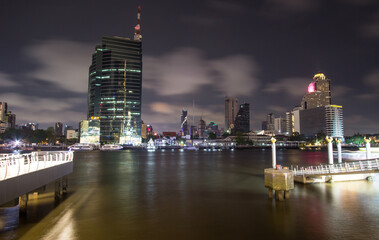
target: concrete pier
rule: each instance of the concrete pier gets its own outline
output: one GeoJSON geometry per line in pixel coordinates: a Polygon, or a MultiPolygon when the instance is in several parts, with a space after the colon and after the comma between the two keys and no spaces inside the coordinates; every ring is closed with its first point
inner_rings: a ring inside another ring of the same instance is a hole
{"type": "Polygon", "coordinates": [[[282,169],[278,170],[270,168],[264,170],[265,182],[265,187],[268,188],[269,198],[273,198],[274,190],[275,192],[275,196],[276,200],[282,201],[289,198],[289,191],[293,189],[294,187],[294,180],[293,173],[291,170],[287,169],[282,169]]]}

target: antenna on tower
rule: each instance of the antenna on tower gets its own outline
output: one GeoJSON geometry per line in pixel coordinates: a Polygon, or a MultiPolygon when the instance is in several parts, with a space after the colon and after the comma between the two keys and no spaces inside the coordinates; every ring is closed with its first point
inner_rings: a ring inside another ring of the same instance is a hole
{"type": "Polygon", "coordinates": [[[135,29],[134,40],[139,41],[141,41],[142,37],[141,33],[140,32],[141,28],[140,30],[140,22],[141,8],[142,7],[138,6],[137,19],[137,26],[136,24],[135,29]]]}

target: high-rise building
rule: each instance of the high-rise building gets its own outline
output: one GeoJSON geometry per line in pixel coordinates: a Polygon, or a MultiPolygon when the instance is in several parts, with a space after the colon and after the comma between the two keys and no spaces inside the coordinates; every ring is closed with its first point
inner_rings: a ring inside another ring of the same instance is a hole
{"type": "Polygon", "coordinates": [[[248,102],[243,104],[241,104],[235,120],[235,126],[233,132],[234,133],[240,132],[242,133],[246,133],[250,131],[250,111],[248,102]]]}
{"type": "Polygon", "coordinates": [[[278,134],[286,134],[287,132],[287,123],[286,118],[279,117],[274,119],[274,131],[278,134]]]}
{"type": "Polygon", "coordinates": [[[6,120],[7,107],[7,103],[5,102],[0,102],[0,121],[1,121],[5,122],[6,120]]]}
{"type": "Polygon", "coordinates": [[[180,129],[182,136],[184,136],[189,135],[188,122],[188,111],[184,109],[182,111],[181,120],[181,124],[180,129]]]}
{"type": "Polygon", "coordinates": [[[198,129],[199,137],[204,137],[204,132],[206,127],[206,123],[205,122],[201,117],[198,124],[198,129]]]}
{"type": "Polygon", "coordinates": [[[343,118],[343,110],[342,106],[336,105],[329,105],[325,107],[325,113],[326,131],[326,135],[329,136],[337,138],[342,138],[344,137],[343,118]]]}
{"type": "Polygon", "coordinates": [[[9,110],[6,114],[7,121],[8,123],[8,127],[13,128],[17,127],[16,126],[16,114],[14,114],[10,111],[9,110]]]}
{"type": "Polygon", "coordinates": [[[122,37],[117,37],[103,36],[101,45],[96,46],[95,52],[92,56],[92,63],[89,68],[88,105],[88,120],[100,118],[100,143],[140,144],[141,140],[141,122],[142,60],[142,46],[140,30],[140,6],[138,9],[138,21],[135,30],[134,40],[122,37]]]}
{"type": "Polygon", "coordinates": [[[235,120],[236,117],[238,112],[238,99],[236,98],[229,97],[225,96],[225,130],[227,131],[231,131],[232,128],[234,128],[235,120]]]}
{"type": "Polygon", "coordinates": [[[274,126],[274,121],[275,117],[274,113],[268,113],[266,117],[267,127],[266,131],[267,130],[270,131],[274,131],[275,127],[274,126]]]}
{"type": "Polygon", "coordinates": [[[314,75],[313,81],[308,85],[307,93],[304,95],[301,104],[302,109],[309,109],[324,106],[330,105],[331,103],[330,79],[326,78],[324,74],[323,73],[319,73],[319,74],[314,75]]]}
{"type": "Polygon", "coordinates": [[[55,133],[57,137],[58,137],[62,136],[63,130],[63,123],[61,122],[56,122],[55,125],[55,133]]]}

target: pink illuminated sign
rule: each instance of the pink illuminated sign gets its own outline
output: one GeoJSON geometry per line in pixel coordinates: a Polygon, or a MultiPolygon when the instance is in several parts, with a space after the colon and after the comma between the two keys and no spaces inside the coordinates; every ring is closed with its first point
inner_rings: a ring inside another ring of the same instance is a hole
{"type": "Polygon", "coordinates": [[[309,83],[308,89],[308,93],[316,92],[315,91],[315,84],[313,81],[310,85],[309,83]]]}

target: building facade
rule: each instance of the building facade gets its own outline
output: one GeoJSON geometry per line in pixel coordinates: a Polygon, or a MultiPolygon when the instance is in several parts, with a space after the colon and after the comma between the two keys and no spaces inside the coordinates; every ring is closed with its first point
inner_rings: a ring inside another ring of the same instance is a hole
{"type": "Polygon", "coordinates": [[[326,78],[326,77],[323,73],[319,73],[319,74],[314,75],[313,80],[308,86],[307,92],[303,97],[301,104],[302,109],[309,109],[319,107],[326,106],[331,104],[331,98],[330,79],[326,78]]]}
{"type": "Polygon", "coordinates": [[[343,118],[343,110],[342,106],[336,105],[329,105],[325,107],[325,111],[326,135],[329,136],[336,138],[342,138],[344,137],[343,118]]]}
{"type": "Polygon", "coordinates": [[[204,133],[206,128],[206,124],[204,120],[201,118],[200,119],[198,123],[198,131],[199,137],[204,137],[204,133]]]}
{"type": "Polygon", "coordinates": [[[248,103],[245,103],[240,105],[239,110],[236,117],[235,122],[234,133],[240,132],[243,133],[248,133],[250,130],[250,107],[248,103]]]}
{"type": "Polygon", "coordinates": [[[235,119],[236,117],[239,109],[238,104],[238,100],[237,98],[227,97],[226,95],[225,100],[225,131],[229,131],[230,132],[233,127],[234,129],[235,119]]]}
{"type": "Polygon", "coordinates": [[[138,13],[138,23],[136,27],[136,33],[133,41],[129,38],[117,37],[103,36],[101,45],[96,46],[95,52],[92,56],[92,63],[89,68],[88,99],[88,120],[100,118],[100,142],[103,144],[108,143],[133,144],[137,144],[141,143],[141,119],[142,89],[142,46],[139,23],[140,7],[138,13]]]}
{"type": "Polygon", "coordinates": [[[188,120],[188,111],[184,109],[183,108],[181,118],[181,122],[180,131],[182,136],[184,136],[189,135],[188,120]]]}

